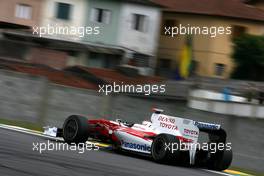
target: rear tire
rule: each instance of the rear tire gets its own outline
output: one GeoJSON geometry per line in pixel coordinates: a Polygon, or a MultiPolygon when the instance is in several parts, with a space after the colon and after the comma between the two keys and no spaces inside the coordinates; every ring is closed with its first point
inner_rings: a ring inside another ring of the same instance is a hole
{"type": "Polygon", "coordinates": [[[180,158],[180,152],[179,147],[180,149],[180,144],[179,139],[175,136],[168,134],[159,134],[159,135],[155,137],[151,146],[151,153],[153,160],[159,163],[173,164],[177,164],[179,162],[180,158]],[[177,150],[172,150],[172,148],[173,144],[176,148],[177,146],[177,150]],[[168,147],[166,149],[166,146],[170,146],[168,147]]]}
{"type": "Polygon", "coordinates": [[[63,125],[63,137],[65,142],[69,144],[74,143],[78,144],[80,143],[84,143],[87,141],[88,137],[88,123],[86,118],[82,116],[76,115],[70,115],[65,121],[63,125]]]}
{"type": "Polygon", "coordinates": [[[208,160],[207,165],[208,169],[219,171],[225,170],[226,169],[231,165],[232,159],[233,157],[231,148],[230,150],[223,149],[225,150],[221,151],[217,151],[214,155],[213,153],[210,158],[208,160]]]}

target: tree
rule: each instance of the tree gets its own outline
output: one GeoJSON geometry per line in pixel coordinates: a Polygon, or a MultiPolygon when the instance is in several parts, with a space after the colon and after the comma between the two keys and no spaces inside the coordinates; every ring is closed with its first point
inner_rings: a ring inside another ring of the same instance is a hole
{"type": "Polygon", "coordinates": [[[232,78],[236,79],[240,79],[258,81],[264,81],[264,36],[260,36],[250,35],[247,34],[235,39],[234,40],[234,52],[232,56],[234,60],[235,64],[235,68],[232,74],[232,78]]]}

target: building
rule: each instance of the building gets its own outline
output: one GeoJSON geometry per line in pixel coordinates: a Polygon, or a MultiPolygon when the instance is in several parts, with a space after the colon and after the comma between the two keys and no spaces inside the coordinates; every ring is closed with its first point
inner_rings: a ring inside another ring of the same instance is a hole
{"type": "Polygon", "coordinates": [[[42,5],[42,0],[7,0],[9,1],[4,0],[0,0],[0,5],[1,3],[0,10],[0,27],[2,28],[6,28],[25,27],[23,28],[31,27],[38,24],[38,23],[40,19],[40,13],[42,5]]]}
{"type": "Polygon", "coordinates": [[[146,0],[141,1],[135,0],[93,0],[88,0],[87,7],[87,13],[85,25],[94,28],[99,28],[100,34],[96,35],[86,36],[83,41],[110,47],[121,47],[124,51],[124,55],[120,57],[108,53],[98,52],[90,52],[89,55],[88,66],[111,68],[119,64],[131,62],[138,67],[141,68],[142,74],[151,74],[155,65],[158,43],[160,20],[161,13],[158,5],[146,0]]]}
{"type": "MultiPolygon", "coordinates": [[[[72,28],[77,30],[84,25],[84,21],[86,13],[86,0],[43,0],[43,5],[39,27],[45,28],[46,31],[43,31],[42,40],[46,40],[48,44],[34,47],[31,48],[31,53],[28,59],[35,63],[39,63],[43,64],[48,65],[55,68],[61,69],[71,64],[71,59],[80,60],[83,56],[86,51],[86,45],[80,44],[81,38],[77,32],[71,32],[72,28]]],[[[76,61],[77,65],[79,63],[76,61]]]]}
{"type": "Polygon", "coordinates": [[[82,36],[77,35],[79,34],[68,33],[67,29],[71,30],[72,28],[81,29],[84,25],[84,21],[86,14],[87,0],[16,0],[18,1],[12,0],[1,2],[1,8],[3,8],[0,13],[2,13],[0,37],[0,57],[12,60],[18,60],[47,65],[57,69],[62,69],[68,66],[77,65],[83,65],[87,66],[88,55],[89,51],[101,51],[114,53],[118,55],[123,55],[124,51],[116,47],[115,48],[111,48],[92,43],[82,42],[82,36]],[[7,11],[6,9],[14,9],[21,6],[26,6],[27,8],[22,9],[22,18],[14,17],[16,12],[11,10],[7,11]],[[43,34],[40,36],[41,27],[43,34]],[[61,31],[53,31],[58,28],[61,31]],[[36,28],[38,32],[34,32],[36,28]]]}
{"type": "Polygon", "coordinates": [[[192,35],[193,62],[195,66],[194,73],[200,76],[223,78],[228,78],[234,68],[234,64],[231,57],[232,53],[233,39],[245,33],[260,35],[264,35],[264,12],[260,9],[263,5],[263,1],[252,1],[252,5],[246,4],[238,0],[199,0],[199,3],[195,0],[176,1],[170,0],[156,0],[154,1],[167,7],[163,12],[162,23],[162,27],[159,44],[157,72],[159,75],[166,76],[171,78],[175,77],[176,71],[179,66],[182,51],[185,41],[186,35],[176,35],[172,37],[169,35],[165,35],[165,26],[174,26],[179,27],[180,25],[184,26],[207,27],[225,27],[223,28],[231,27],[231,32],[228,34],[224,34],[213,37],[206,35],[192,35]]]}
{"type": "Polygon", "coordinates": [[[4,31],[17,30],[28,30],[34,26],[39,24],[39,21],[41,17],[41,13],[40,13],[42,5],[42,0],[0,0],[0,55],[1,57],[10,58],[22,59],[27,56],[27,52],[30,48],[21,43],[17,43],[11,40],[7,40],[5,37],[2,32],[4,31]]]}
{"type": "MultiPolygon", "coordinates": [[[[160,25],[160,20],[161,14],[160,7],[161,6],[146,0],[141,1],[133,0],[70,0],[44,0],[43,5],[42,16],[40,26],[54,28],[47,30],[47,34],[43,35],[43,38],[53,38],[52,43],[60,43],[64,42],[66,46],[58,51],[51,51],[47,49],[43,50],[38,47],[32,50],[31,61],[49,65],[55,62],[46,57],[44,53],[53,53],[53,57],[57,56],[57,60],[60,60],[61,65],[57,65],[57,67],[78,65],[103,68],[115,68],[121,64],[133,63],[138,69],[141,74],[148,75],[154,73],[154,66],[156,62],[160,25]],[[68,33],[72,27],[80,31],[84,28],[86,33],[84,35],[68,33]],[[51,33],[56,27],[60,33],[51,33]],[[38,55],[43,55],[44,58],[39,59],[38,55]],[[40,54],[40,50],[45,52],[40,54]]],[[[57,45],[53,44],[53,49],[58,49],[57,45]]]]}
{"type": "Polygon", "coordinates": [[[45,28],[45,33],[40,37],[36,35],[25,36],[28,42],[33,42],[34,44],[22,58],[30,61],[34,63],[39,63],[51,66],[60,69],[67,66],[81,65],[90,67],[115,68],[121,64],[131,64],[137,67],[141,74],[148,75],[154,73],[154,67],[156,63],[156,59],[158,44],[160,25],[160,19],[161,15],[160,6],[147,0],[140,1],[136,0],[46,0],[42,0],[41,18],[36,26],[45,28]],[[78,30],[73,34],[72,29],[78,30]],[[85,30],[85,33],[79,34],[85,30]]]}
{"type": "Polygon", "coordinates": [[[50,34],[46,34],[48,36],[52,35],[53,38],[57,38],[59,39],[61,38],[70,40],[74,40],[78,41],[81,37],[76,33],[68,31],[72,28],[78,29],[80,27],[84,26],[84,21],[86,14],[86,7],[87,1],[85,0],[44,0],[43,2],[43,6],[41,22],[41,26],[49,28],[48,27],[52,28],[63,29],[58,32],[57,33],[51,30],[50,29],[50,34]]]}
{"type": "Polygon", "coordinates": [[[264,1],[262,0],[245,0],[245,4],[246,3],[250,5],[254,6],[262,10],[264,10],[264,1]]]}

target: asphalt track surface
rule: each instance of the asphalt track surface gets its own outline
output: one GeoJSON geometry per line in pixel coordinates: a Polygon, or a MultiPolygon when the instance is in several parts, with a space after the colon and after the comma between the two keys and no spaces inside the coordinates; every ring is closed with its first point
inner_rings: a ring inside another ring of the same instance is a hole
{"type": "Polygon", "coordinates": [[[0,176],[50,176],[54,175],[73,176],[125,176],[167,176],[171,175],[184,176],[196,176],[219,175],[218,174],[199,169],[164,165],[158,164],[148,159],[144,159],[141,157],[136,157],[118,154],[110,151],[87,151],[80,155],[77,151],[47,151],[40,154],[37,150],[33,151],[33,142],[47,142],[47,140],[42,137],[26,134],[5,129],[0,129],[0,176]]]}

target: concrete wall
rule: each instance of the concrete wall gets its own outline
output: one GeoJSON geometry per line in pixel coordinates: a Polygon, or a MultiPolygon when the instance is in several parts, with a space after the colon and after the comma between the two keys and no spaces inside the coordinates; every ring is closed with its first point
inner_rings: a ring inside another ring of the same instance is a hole
{"type": "MultiPolygon", "coordinates": [[[[80,114],[90,118],[97,118],[101,117],[109,119],[120,118],[131,121],[147,119],[151,116],[151,107],[158,107],[163,108],[170,112],[170,109],[175,109],[173,103],[176,100],[170,102],[163,98],[163,100],[151,98],[120,95],[120,94],[109,96],[102,95],[95,91],[63,86],[54,84],[41,77],[32,76],[25,74],[1,70],[0,73],[0,98],[1,102],[0,111],[0,118],[6,118],[16,120],[26,121],[36,123],[40,123],[50,125],[61,126],[66,117],[72,114],[80,114]]],[[[179,96],[185,94],[186,86],[181,87],[178,83],[178,94],[180,95],[173,98],[173,92],[168,90],[168,94],[164,95],[172,98],[173,99],[182,99],[184,98],[179,96]]]]}
{"type": "Polygon", "coordinates": [[[91,117],[100,117],[102,110],[100,105],[103,105],[103,98],[94,91],[61,86],[53,84],[44,78],[6,71],[0,71],[0,118],[30,122],[35,123],[56,125],[61,126],[66,117],[73,114],[79,114],[91,117]]]}
{"type": "Polygon", "coordinates": [[[94,91],[87,90],[61,86],[59,85],[50,84],[48,90],[46,97],[45,95],[46,102],[42,108],[43,113],[42,115],[44,119],[45,124],[50,125],[48,124],[61,126],[66,117],[75,114],[79,114],[91,118],[98,118],[102,116],[104,111],[103,107],[104,101],[104,97],[98,94],[94,91]]]}
{"type": "MultiPolygon", "coordinates": [[[[168,113],[181,115],[179,113],[183,107],[178,105],[179,100],[185,100],[188,95],[188,88],[191,84],[187,82],[180,82],[166,81],[166,92],[163,96],[143,97],[127,96],[119,94],[110,96],[106,96],[99,94],[95,91],[75,88],[56,85],[43,78],[20,73],[5,71],[0,71],[0,118],[6,118],[25,121],[62,126],[63,121],[68,115],[75,114],[81,114],[93,118],[98,117],[111,118],[122,118],[131,121],[147,119],[151,116],[151,108],[156,107],[164,109],[168,113]]],[[[225,110],[232,113],[231,114],[243,116],[250,113],[247,110],[253,113],[253,117],[259,117],[263,118],[264,108],[254,105],[250,108],[246,108],[250,105],[237,104],[237,106],[233,106],[232,112],[230,109],[232,104],[223,105],[223,102],[219,101],[214,102],[202,101],[198,100],[191,101],[191,106],[195,105],[198,109],[207,110],[218,113],[224,113],[221,111],[225,110]]]]}
{"type": "Polygon", "coordinates": [[[44,93],[45,87],[47,81],[43,78],[37,77],[30,77],[23,74],[19,74],[10,72],[1,71],[0,76],[0,103],[1,101],[0,110],[0,118],[8,118],[14,120],[23,120],[35,123],[39,121],[38,117],[40,116],[39,111],[41,109],[42,97],[44,93]]]}

